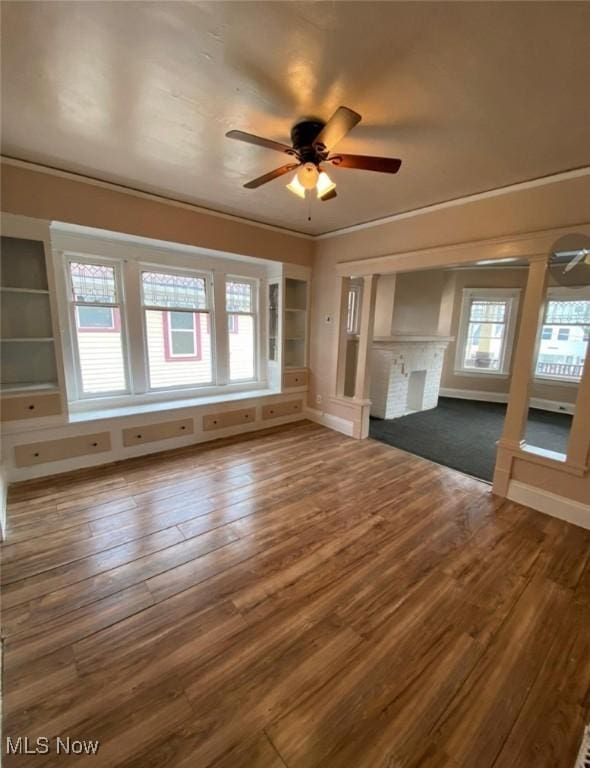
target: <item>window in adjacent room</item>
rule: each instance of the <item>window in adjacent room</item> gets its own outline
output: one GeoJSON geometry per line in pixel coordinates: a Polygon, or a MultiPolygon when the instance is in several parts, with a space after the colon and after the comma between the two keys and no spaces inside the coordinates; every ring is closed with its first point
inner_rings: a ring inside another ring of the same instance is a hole
{"type": "Polygon", "coordinates": [[[535,373],[536,377],[576,382],[580,380],[586,356],[590,334],[590,290],[582,288],[550,288],[546,303],[535,373]]]}
{"type": "Polygon", "coordinates": [[[211,338],[209,314],[210,310],[206,275],[191,273],[143,271],[141,276],[143,308],[146,334],[149,381],[150,389],[157,389],[201,386],[211,384],[213,379],[211,338]]]}
{"type": "Polygon", "coordinates": [[[347,333],[350,335],[358,335],[359,331],[360,313],[360,301],[361,285],[352,285],[349,289],[348,294],[347,317],[347,333]]]}
{"type": "Polygon", "coordinates": [[[486,289],[464,289],[455,367],[458,372],[479,374],[506,375],[509,371],[511,354],[516,322],[519,291],[515,289],[497,291],[486,289]]]}
{"type": "Polygon", "coordinates": [[[69,282],[73,324],[76,332],[76,346],[78,389],[83,396],[123,393],[128,390],[123,337],[121,330],[121,300],[120,277],[117,264],[104,262],[86,262],[68,261],[69,282]]]}
{"type": "Polygon", "coordinates": [[[255,378],[256,341],[256,286],[254,282],[236,278],[226,279],[226,310],[228,319],[229,341],[229,377],[231,382],[251,380],[255,378]]]}

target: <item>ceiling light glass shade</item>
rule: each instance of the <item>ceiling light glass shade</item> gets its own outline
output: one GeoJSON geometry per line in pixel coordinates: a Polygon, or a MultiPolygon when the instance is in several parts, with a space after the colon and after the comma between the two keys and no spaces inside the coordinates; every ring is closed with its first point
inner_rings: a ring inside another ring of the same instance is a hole
{"type": "Polygon", "coordinates": [[[315,164],[311,162],[307,162],[300,166],[297,171],[297,177],[301,185],[306,189],[314,189],[318,181],[319,171],[315,164]]]}
{"type": "Polygon", "coordinates": [[[305,199],[306,194],[306,190],[299,181],[297,172],[290,183],[286,185],[287,189],[299,197],[305,199]]]}
{"type": "Polygon", "coordinates": [[[317,197],[321,199],[323,197],[336,188],[336,184],[332,181],[326,172],[322,171],[319,175],[317,182],[317,197]]]}

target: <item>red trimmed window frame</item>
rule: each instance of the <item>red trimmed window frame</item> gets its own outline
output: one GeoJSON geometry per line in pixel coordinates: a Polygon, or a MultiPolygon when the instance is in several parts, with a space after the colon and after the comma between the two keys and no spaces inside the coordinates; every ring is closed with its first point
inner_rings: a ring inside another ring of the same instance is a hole
{"type": "MultiPolygon", "coordinates": [[[[193,330],[195,346],[195,354],[191,355],[176,355],[172,353],[171,334],[175,329],[171,329],[170,316],[170,311],[162,311],[163,319],[164,355],[166,362],[177,362],[198,361],[202,360],[202,343],[200,321],[199,312],[190,313],[193,318],[193,330]]],[[[206,317],[209,319],[208,312],[206,317]]]]}
{"type": "Polygon", "coordinates": [[[75,304],[76,328],[79,333],[119,333],[121,330],[121,320],[119,307],[99,307],[105,309],[111,309],[112,324],[110,327],[102,326],[84,326],[80,325],[80,321],[79,308],[97,308],[90,304],[75,304]]]}

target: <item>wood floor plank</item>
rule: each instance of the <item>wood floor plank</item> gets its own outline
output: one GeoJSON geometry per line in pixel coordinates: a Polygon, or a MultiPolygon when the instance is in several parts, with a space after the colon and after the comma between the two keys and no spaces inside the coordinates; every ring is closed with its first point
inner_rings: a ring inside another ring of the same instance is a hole
{"type": "MultiPolygon", "coordinates": [[[[493,496],[486,484],[372,440],[356,441],[307,421],[16,485],[9,490],[8,541],[1,547],[2,629],[4,640],[4,735],[58,735],[101,740],[96,758],[70,757],[67,764],[135,768],[416,768],[571,768],[584,723],[590,718],[590,532],[493,496]]],[[[55,756],[11,756],[8,765],[54,766],[55,756]]]]}

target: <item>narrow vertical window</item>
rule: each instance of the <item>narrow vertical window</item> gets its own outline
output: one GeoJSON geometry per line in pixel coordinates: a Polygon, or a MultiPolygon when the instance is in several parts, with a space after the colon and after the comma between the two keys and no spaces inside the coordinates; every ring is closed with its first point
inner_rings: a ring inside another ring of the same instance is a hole
{"type": "Polygon", "coordinates": [[[121,307],[119,277],[115,266],[100,263],[69,261],[69,272],[74,326],[76,330],[77,366],[78,387],[83,396],[123,393],[128,389],[121,323],[121,307]]]}
{"type": "Polygon", "coordinates": [[[206,278],[200,275],[143,271],[142,276],[142,294],[147,346],[150,389],[212,385],[212,354],[210,326],[210,309],[206,278]]]}
{"type": "Polygon", "coordinates": [[[256,378],[256,366],[255,362],[256,348],[255,342],[256,326],[256,316],[255,287],[253,282],[239,279],[228,279],[226,283],[226,310],[228,318],[229,342],[229,360],[230,382],[252,380],[256,378]]]}

